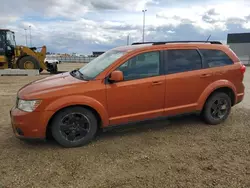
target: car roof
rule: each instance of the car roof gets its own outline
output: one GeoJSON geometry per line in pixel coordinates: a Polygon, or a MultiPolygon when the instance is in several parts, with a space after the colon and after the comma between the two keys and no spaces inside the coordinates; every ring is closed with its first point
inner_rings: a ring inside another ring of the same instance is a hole
{"type": "Polygon", "coordinates": [[[116,47],[115,50],[122,51],[128,51],[126,52],[137,50],[141,51],[148,49],[158,49],[175,48],[194,47],[198,48],[209,49],[227,49],[229,48],[225,45],[219,42],[214,41],[214,42],[192,42],[185,42],[179,41],[181,42],[175,41],[171,42],[171,41],[167,42],[155,42],[137,43],[133,43],[132,45],[116,47]]]}
{"type": "Polygon", "coordinates": [[[142,44],[138,45],[134,45],[122,46],[114,48],[114,50],[123,51],[131,51],[137,49],[142,49],[149,46],[152,46],[152,44],[142,44]]]}

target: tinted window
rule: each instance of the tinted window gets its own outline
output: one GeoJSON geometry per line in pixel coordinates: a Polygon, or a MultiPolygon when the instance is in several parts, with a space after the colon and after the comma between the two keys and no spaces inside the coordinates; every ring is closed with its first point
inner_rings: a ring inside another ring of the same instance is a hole
{"type": "Polygon", "coordinates": [[[159,75],[160,69],[160,57],[159,52],[148,52],[136,56],[132,58],[119,67],[118,70],[122,71],[124,75],[124,80],[130,80],[143,78],[155,76],[159,75]]]}
{"type": "Polygon", "coordinates": [[[166,54],[167,56],[166,67],[167,65],[167,72],[170,73],[177,73],[182,72],[195,70],[203,68],[202,67],[202,63],[201,58],[197,50],[168,50],[166,54]]]}
{"type": "Polygon", "coordinates": [[[229,58],[227,54],[222,51],[218,50],[200,50],[200,51],[204,57],[204,59],[205,63],[209,66],[207,67],[215,67],[229,65],[233,64],[233,61],[229,58]]]}

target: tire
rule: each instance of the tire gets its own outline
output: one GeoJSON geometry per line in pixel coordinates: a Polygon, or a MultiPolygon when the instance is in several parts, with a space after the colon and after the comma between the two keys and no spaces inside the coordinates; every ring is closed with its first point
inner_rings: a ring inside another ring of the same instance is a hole
{"type": "Polygon", "coordinates": [[[55,75],[58,71],[58,67],[57,64],[55,64],[54,69],[53,73],[54,72],[55,75]]]}
{"type": "Polygon", "coordinates": [[[41,67],[39,70],[39,72],[40,74],[43,70],[41,67]]]}
{"type": "Polygon", "coordinates": [[[58,72],[58,67],[56,63],[54,63],[50,66],[53,68],[49,69],[49,72],[52,74],[57,74],[58,72]]]}
{"type": "Polygon", "coordinates": [[[69,107],[58,112],[53,119],[52,122],[51,132],[54,139],[62,146],[67,148],[78,147],[88,144],[95,136],[97,131],[98,125],[97,120],[94,114],[89,110],[82,107],[69,107]]]}
{"type": "Polygon", "coordinates": [[[25,56],[23,57],[17,62],[18,68],[23,69],[40,69],[40,67],[39,63],[34,57],[30,56],[25,56]],[[30,65],[33,65],[33,68],[27,68],[25,64],[28,62],[30,62],[30,65]]]}
{"type": "Polygon", "coordinates": [[[228,117],[231,111],[231,100],[229,96],[225,93],[219,92],[212,94],[212,96],[207,99],[209,100],[207,100],[203,110],[203,117],[206,123],[212,125],[216,125],[221,123],[225,121],[228,117]]]}

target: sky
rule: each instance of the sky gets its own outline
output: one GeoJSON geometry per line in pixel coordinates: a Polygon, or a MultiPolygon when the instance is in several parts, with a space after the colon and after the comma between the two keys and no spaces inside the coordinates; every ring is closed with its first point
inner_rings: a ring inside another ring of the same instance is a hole
{"type": "Polygon", "coordinates": [[[17,44],[22,45],[26,45],[25,32],[25,28],[27,33],[27,45],[30,46],[30,32],[32,40],[32,46],[39,47],[43,45],[47,45],[47,51],[55,53],[72,53],[89,54],[93,51],[105,51],[114,47],[127,44],[127,37],[129,34],[130,42],[142,42],[143,9],[147,10],[145,17],[145,41],[191,40],[206,40],[210,34],[211,36],[210,40],[217,40],[226,43],[228,33],[250,32],[250,0],[142,0],[41,0],[0,0],[1,4],[0,19],[0,28],[7,28],[15,31],[17,44]]]}

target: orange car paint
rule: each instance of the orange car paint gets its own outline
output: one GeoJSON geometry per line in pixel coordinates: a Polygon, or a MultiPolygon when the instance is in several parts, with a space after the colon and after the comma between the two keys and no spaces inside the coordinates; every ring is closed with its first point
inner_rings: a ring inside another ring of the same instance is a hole
{"type": "MultiPolygon", "coordinates": [[[[94,80],[88,81],[77,80],[68,73],[60,74],[36,81],[20,89],[18,93],[18,98],[27,100],[38,99],[42,99],[42,103],[36,108],[34,112],[24,112],[14,107],[11,111],[12,123],[14,127],[22,128],[25,137],[38,138],[46,138],[46,130],[50,120],[57,111],[66,107],[77,105],[82,105],[91,108],[97,112],[100,117],[102,127],[118,124],[163,116],[175,115],[188,112],[201,111],[207,98],[216,89],[226,87],[231,88],[235,94],[234,104],[243,100],[244,94],[244,85],[242,84],[243,76],[239,70],[241,66],[239,59],[228,48],[223,45],[199,44],[169,44],[165,45],[154,45],[120,47],[117,49],[128,51],[128,53],[120,58],[100,74],[94,80]],[[109,76],[118,67],[132,57],[142,53],[169,49],[214,49],[223,50],[235,63],[234,65],[212,68],[203,69],[187,72],[158,76],[135,80],[113,83],[115,84],[105,84],[105,78],[109,76]]],[[[15,134],[19,137],[23,137],[22,136],[15,134]]]]}

